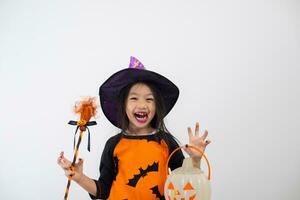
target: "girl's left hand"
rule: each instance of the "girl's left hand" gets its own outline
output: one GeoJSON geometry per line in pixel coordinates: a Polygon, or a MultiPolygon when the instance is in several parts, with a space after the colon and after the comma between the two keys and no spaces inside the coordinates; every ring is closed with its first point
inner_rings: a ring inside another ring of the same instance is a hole
{"type": "MultiPolygon", "coordinates": [[[[188,128],[189,142],[189,144],[197,147],[204,153],[205,150],[208,144],[212,143],[211,142],[208,138],[207,140],[208,132],[206,129],[202,136],[200,136],[199,126],[199,122],[197,122],[195,128],[195,134],[193,134],[192,130],[189,126],[188,128]]],[[[186,151],[195,162],[199,162],[202,156],[199,152],[193,149],[186,149],[186,151]]]]}

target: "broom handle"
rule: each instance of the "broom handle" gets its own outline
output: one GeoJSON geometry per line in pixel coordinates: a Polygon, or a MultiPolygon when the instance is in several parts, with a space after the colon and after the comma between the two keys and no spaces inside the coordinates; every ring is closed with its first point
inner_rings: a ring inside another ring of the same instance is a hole
{"type": "MultiPolygon", "coordinates": [[[[71,167],[72,171],[74,167],[77,159],[79,147],[82,139],[83,131],[80,131],[80,135],[77,143],[74,155],[73,160],[71,167]]],[[[71,186],[72,175],[69,175],[68,178],[68,180],[65,192],[64,200],[67,200],[69,192],[70,184],[71,186]]]]}

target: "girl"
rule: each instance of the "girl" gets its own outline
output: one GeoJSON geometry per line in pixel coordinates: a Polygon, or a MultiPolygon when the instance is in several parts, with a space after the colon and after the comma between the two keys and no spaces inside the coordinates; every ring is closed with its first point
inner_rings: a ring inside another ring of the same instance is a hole
{"type": "MultiPolygon", "coordinates": [[[[140,199],[164,199],[163,194],[164,183],[167,175],[165,171],[166,162],[169,155],[179,145],[166,128],[163,119],[168,114],[175,104],[179,95],[179,90],[172,82],[163,76],[154,72],[146,70],[142,64],[136,59],[131,57],[130,67],[114,74],[102,84],[99,91],[101,106],[105,115],[110,122],[121,129],[120,133],[112,137],[106,142],[102,155],[100,165],[100,176],[98,180],[94,180],[86,176],[83,172],[83,161],[81,158],[72,171],[70,167],[72,163],[64,157],[63,152],[60,155],[57,162],[63,168],[66,176],[72,175],[72,179],[87,191],[92,199],[109,199],[116,200],[127,199],[131,200],[140,199]]],[[[207,130],[202,136],[199,136],[199,123],[196,123],[195,134],[188,127],[189,142],[204,151],[210,141],[206,139],[208,134],[207,130]]],[[[184,157],[181,151],[177,151],[171,159],[168,166],[173,170],[181,166],[184,157]]],[[[199,168],[201,157],[195,152],[189,151],[195,166],[199,168]]]]}

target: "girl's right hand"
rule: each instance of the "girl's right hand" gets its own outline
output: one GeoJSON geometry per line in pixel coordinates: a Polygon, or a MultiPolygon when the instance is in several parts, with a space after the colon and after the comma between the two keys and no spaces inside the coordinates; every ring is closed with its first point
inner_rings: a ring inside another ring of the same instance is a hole
{"type": "Polygon", "coordinates": [[[57,160],[58,165],[60,165],[64,171],[67,177],[71,175],[73,180],[77,182],[79,182],[83,176],[83,161],[80,157],[79,160],[75,165],[73,168],[72,165],[71,161],[70,161],[64,157],[64,152],[62,151],[59,156],[57,160]]]}

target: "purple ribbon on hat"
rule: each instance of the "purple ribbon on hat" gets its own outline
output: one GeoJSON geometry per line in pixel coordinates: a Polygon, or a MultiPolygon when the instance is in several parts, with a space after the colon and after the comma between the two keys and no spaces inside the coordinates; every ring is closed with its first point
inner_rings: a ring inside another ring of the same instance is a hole
{"type": "Polygon", "coordinates": [[[145,69],[144,65],[136,58],[132,56],[130,58],[130,63],[129,68],[130,68],[145,69]]]}

